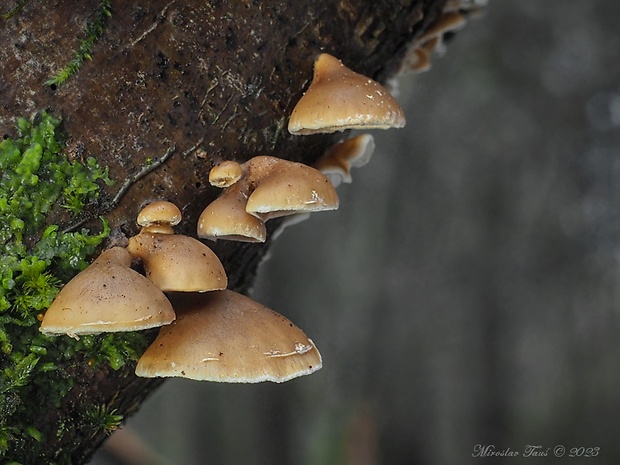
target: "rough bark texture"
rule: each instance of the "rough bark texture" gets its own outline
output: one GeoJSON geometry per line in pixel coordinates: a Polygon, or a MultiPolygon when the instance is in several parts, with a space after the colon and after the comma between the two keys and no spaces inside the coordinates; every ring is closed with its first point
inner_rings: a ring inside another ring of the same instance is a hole
{"type": "MultiPolygon", "coordinates": [[[[322,50],[333,54],[357,71],[382,81],[395,72],[410,42],[436,17],[445,0],[394,0],[382,2],[354,0],[298,2],[288,1],[245,1],[231,2],[191,0],[111,1],[112,16],[92,51],[92,58],[62,86],[44,86],[45,81],[68,63],[98,5],[98,0],[74,1],[61,0],[42,2],[27,1],[11,18],[0,20],[0,134],[12,135],[15,119],[45,109],[63,118],[63,128],[71,137],[67,145],[70,156],[82,159],[93,155],[116,181],[83,221],[105,215],[112,228],[112,241],[121,243],[136,230],[134,219],[141,206],[157,198],[175,202],[185,214],[178,231],[194,235],[198,213],[220,193],[207,183],[209,168],[225,158],[243,161],[263,153],[311,164],[338,136],[292,137],[286,130],[287,117],[311,79],[313,58],[322,50]],[[155,169],[141,177],[149,163],[155,169]]],[[[62,411],[41,411],[52,425],[62,418],[69,420],[77,405],[84,402],[103,403],[129,414],[158,382],[136,379],[130,367],[117,372],[103,368],[95,373],[89,369],[72,374],[79,382],[66,399],[62,411]]],[[[251,285],[257,264],[266,251],[267,246],[219,242],[213,247],[225,265],[232,289],[245,290],[251,285]]],[[[61,448],[72,448],[73,463],[84,463],[104,437],[81,437],[77,427],[73,438],[65,437],[66,444],[50,442],[48,458],[61,448]]],[[[72,224],[60,210],[49,221],[71,228],[72,224]]],[[[21,2],[9,2],[2,13],[21,2]]]]}

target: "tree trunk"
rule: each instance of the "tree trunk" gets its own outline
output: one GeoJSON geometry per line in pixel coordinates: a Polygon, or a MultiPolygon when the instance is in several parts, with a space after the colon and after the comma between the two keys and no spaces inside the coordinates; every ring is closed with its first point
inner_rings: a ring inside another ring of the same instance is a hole
{"type": "MultiPolygon", "coordinates": [[[[80,226],[99,227],[98,217],[105,216],[112,232],[106,245],[121,244],[136,231],[135,219],[140,207],[155,199],[166,199],[181,207],[184,217],[178,231],[195,237],[195,225],[201,210],[220,193],[208,183],[208,170],[222,160],[244,161],[256,155],[269,155],[310,164],[340,135],[292,136],[286,130],[288,115],[311,79],[314,57],[323,50],[340,58],[348,67],[383,82],[398,70],[410,44],[439,14],[446,0],[395,0],[380,2],[357,0],[291,2],[167,0],[110,2],[108,17],[107,1],[15,1],[1,7],[0,38],[0,131],[6,137],[14,137],[15,120],[45,110],[62,119],[62,128],[69,136],[65,151],[71,159],[95,158],[117,183],[104,189],[99,201],[77,218],[58,208],[47,217],[47,222],[70,230],[80,226]],[[93,40],[82,64],[64,81],[51,79],[67,69],[67,65],[89,38],[93,40]]],[[[38,397],[20,400],[39,415],[36,458],[23,450],[24,443],[11,444],[5,458],[23,463],[85,463],[105,437],[106,430],[93,431],[79,419],[96,405],[121,415],[132,413],[159,382],[135,378],[132,363],[116,371],[104,364],[93,368],[85,359],[65,370],[76,382],[57,409],[38,397]]],[[[225,266],[232,290],[244,291],[251,285],[257,266],[269,246],[218,241],[213,247],[225,266]]]]}

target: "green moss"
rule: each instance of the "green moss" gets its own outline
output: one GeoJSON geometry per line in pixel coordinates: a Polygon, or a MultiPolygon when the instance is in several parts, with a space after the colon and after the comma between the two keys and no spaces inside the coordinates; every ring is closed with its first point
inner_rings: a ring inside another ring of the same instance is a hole
{"type": "Polygon", "coordinates": [[[11,18],[20,12],[24,6],[26,2],[26,0],[18,0],[14,6],[9,10],[5,13],[0,14],[0,18],[7,20],[11,18]]]}
{"type": "MultiPolygon", "coordinates": [[[[141,334],[113,334],[81,337],[78,341],[68,337],[47,337],[38,331],[40,315],[48,308],[62,285],[87,266],[90,258],[111,231],[102,217],[100,233],[93,233],[86,229],[63,233],[57,225],[46,225],[47,216],[57,208],[64,208],[75,217],[98,198],[101,183],[111,184],[107,171],[99,166],[93,157],[82,163],[76,160],[70,161],[62,152],[64,138],[59,130],[59,120],[44,112],[33,121],[18,120],[19,137],[0,141],[0,246],[3,250],[0,260],[0,449],[1,463],[34,463],[38,449],[46,440],[46,424],[39,424],[41,411],[47,404],[57,407],[75,384],[67,368],[80,362],[95,366],[104,363],[117,370],[130,360],[135,360],[144,349],[145,339],[141,334]],[[24,460],[25,450],[30,458],[24,460]]],[[[104,424],[114,424],[114,412],[108,412],[102,420],[104,424]]],[[[60,419],[54,434],[62,436],[65,430],[60,419]]]]}
{"type": "Polygon", "coordinates": [[[45,84],[51,86],[58,86],[63,84],[66,80],[77,72],[86,60],[90,60],[93,47],[97,40],[103,35],[108,19],[112,16],[110,0],[100,0],[94,21],[88,23],[84,32],[84,37],[80,42],[79,47],[73,51],[73,57],[65,67],[45,82],[45,84]]]}
{"type": "Polygon", "coordinates": [[[95,407],[88,412],[87,413],[87,419],[91,424],[92,429],[95,433],[102,431],[107,434],[110,434],[117,429],[118,429],[123,419],[123,416],[117,413],[116,409],[111,409],[107,406],[101,405],[95,407]]]}

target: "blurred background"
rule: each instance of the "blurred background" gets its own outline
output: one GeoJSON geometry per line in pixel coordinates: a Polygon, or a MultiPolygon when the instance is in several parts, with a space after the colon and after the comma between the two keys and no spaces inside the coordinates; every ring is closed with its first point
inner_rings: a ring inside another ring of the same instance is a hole
{"type": "Polygon", "coordinates": [[[275,243],[255,285],[253,298],[289,317],[313,339],[323,354],[324,366],[318,373],[282,384],[228,385],[180,380],[168,380],[118,434],[114,434],[92,463],[158,465],[276,465],[475,464],[484,459],[473,456],[478,445],[519,452],[520,457],[490,460],[494,463],[532,463],[522,456],[527,445],[539,445],[549,456],[537,462],[564,463],[553,457],[553,447],[578,448],[597,448],[598,457],[570,463],[618,463],[620,459],[620,309],[619,304],[620,212],[620,2],[616,0],[492,0],[482,18],[471,20],[449,45],[447,55],[434,59],[430,73],[401,76],[397,93],[408,118],[406,129],[374,133],[377,149],[368,167],[353,171],[353,184],[340,186],[341,206],[339,212],[323,213],[285,230],[275,243]],[[112,459],[119,449],[131,458],[124,463],[112,459]]]}

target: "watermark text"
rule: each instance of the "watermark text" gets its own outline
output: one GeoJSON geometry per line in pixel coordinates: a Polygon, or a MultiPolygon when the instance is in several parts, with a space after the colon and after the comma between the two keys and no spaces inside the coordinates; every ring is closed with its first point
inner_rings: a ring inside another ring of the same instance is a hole
{"type": "Polygon", "coordinates": [[[472,457],[523,457],[527,458],[534,457],[567,457],[571,458],[578,457],[588,458],[597,457],[600,453],[600,447],[585,447],[583,446],[566,448],[565,446],[560,444],[550,447],[537,444],[529,444],[520,448],[516,448],[504,447],[506,448],[497,447],[493,444],[478,444],[473,447],[472,457]]]}

